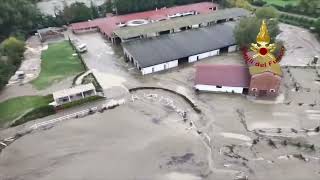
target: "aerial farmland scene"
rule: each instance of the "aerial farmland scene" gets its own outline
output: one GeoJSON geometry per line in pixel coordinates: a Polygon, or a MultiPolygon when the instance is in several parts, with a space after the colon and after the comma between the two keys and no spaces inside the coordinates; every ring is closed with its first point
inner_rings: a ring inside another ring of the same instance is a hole
{"type": "Polygon", "coordinates": [[[0,180],[271,180],[320,180],[320,0],[0,0],[0,180]]]}

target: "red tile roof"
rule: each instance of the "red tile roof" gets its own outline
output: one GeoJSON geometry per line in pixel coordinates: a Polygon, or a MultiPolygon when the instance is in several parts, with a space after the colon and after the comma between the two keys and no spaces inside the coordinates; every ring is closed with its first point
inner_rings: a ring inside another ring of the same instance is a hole
{"type": "Polygon", "coordinates": [[[196,67],[196,71],[195,84],[219,86],[240,87],[249,87],[250,83],[250,76],[249,72],[248,67],[240,65],[199,65],[196,67]]]}
{"type": "Polygon", "coordinates": [[[76,23],[74,23],[70,25],[72,30],[80,30],[88,28],[99,28],[101,32],[106,34],[111,37],[113,31],[117,28],[118,28],[117,24],[121,22],[125,23],[125,22],[136,19],[140,19],[157,20],[162,19],[167,17],[167,15],[172,15],[178,13],[193,11],[195,11],[201,14],[202,13],[208,13],[212,11],[210,8],[217,7],[217,4],[215,4],[208,2],[204,2],[202,3],[198,3],[187,5],[179,6],[168,8],[161,8],[161,9],[142,12],[129,14],[125,15],[115,16],[103,18],[96,19],[91,21],[76,23]]]}

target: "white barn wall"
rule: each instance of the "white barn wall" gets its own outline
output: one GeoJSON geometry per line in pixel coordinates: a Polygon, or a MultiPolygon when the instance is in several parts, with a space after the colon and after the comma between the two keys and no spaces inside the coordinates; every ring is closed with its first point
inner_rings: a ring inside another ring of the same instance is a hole
{"type": "Polygon", "coordinates": [[[189,63],[197,61],[199,58],[199,60],[202,59],[212,56],[219,55],[219,49],[217,50],[215,50],[204,53],[199,54],[195,55],[189,57],[188,61],[189,63]]]}
{"type": "Polygon", "coordinates": [[[243,92],[243,87],[233,87],[223,86],[220,88],[215,87],[217,86],[207,85],[206,85],[199,84],[195,85],[195,88],[200,91],[204,91],[221,92],[237,93],[242,94],[243,92]]]}
{"type": "MultiPolygon", "coordinates": [[[[167,69],[168,69],[179,66],[178,65],[178,60],[174,60],[169,62],[156,65],[140,69],[143,75],[148,74],[155,72],[161,71],[167,69]],[[152,68],[154,68],[154,71],[152,71],[152,68]]],[[[220,54],[220,49],[216,49],[218,50],[215,50],[199,54],[191,56],[188,58],[188,62],[190,63],[195,62],[198,60],[200,60],[208,57],[215,56],[220,54]]],[[[124,54],[128,56],[130,60],[130,62],[132,57],[134,61],[133,62],[136,67],[139,68],[140,66],[139,64],[125,48],[123,48],[124,54]]],[[[228,52],[233,52],[237,50],[237,46],[236,45],[228,47],[228,52]]],[[[228,88],[224,92],[232,92],[232,90],[234,90],[234,92],[238,91],[236,92],[242,93],[242,89],[241,92],[237,89],[232,89],[231,90],[229,91],[228,88]]],[[[221,88],[216,88],[219,89],[221,88]]],[[[218,89],[217,91],[219,91],[218,89]]]]}
{"type": "Polygon", "coordinates": [[[161,71],[167,69],[174,68],[172,67],[177,67],[178,65],[178,60],[173,60],[175,61],[171,61],[169,62],[156,65],[144,68],[143,67],[141,71],[143,75],[148,74],[155,72],[161,71]]]}

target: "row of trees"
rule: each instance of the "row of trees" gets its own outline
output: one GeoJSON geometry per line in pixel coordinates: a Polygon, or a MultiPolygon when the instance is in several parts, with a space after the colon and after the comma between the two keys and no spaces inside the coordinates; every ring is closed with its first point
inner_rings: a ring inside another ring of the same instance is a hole
{"type": "Polygon", "coordinates": [[[25,45],[24,42],[13,37],[10,37],[2,42],[0,45],[0,89],[2,89],[7,83],[9,79],[19,66],[20,66],[23,55],[25,49],[25,45]]]}
{"type": "Polygon", "coordinates": [[[0,89],[2,89],[7,83],[9,79],[20,65],[25,48],[24,39],[26,35],[38,26],[38,20],[41,16],[41,13],[39,12],[34,4],[34,0],[1,0],[0,7],[0,71],[0,89]]]}
{"type": "MultiPolygon", "coordinates": [[[[320,4],[319,0],[299,0],[298,4],[294,5],[293,4],[289,4],[282,6],[274,4],[271,4],[279,10],[287,12],[293,13],[310,16],[313,17],[319,17],[320,15],[320,4]]],[[[258,6],[264,6],[266,3],[267,5],[267,0],[247,0],[252,4],[258,6]]]]}
{"type": "MultiPolygon", "coordinates": [[[[156,8],[169,7],[176,5],[180,5],[185,4],[194,3],[206,1],[206,0],[118,0],[114,0],[112,6],[116,9],[118,14],[124,14],[134,12],[144,11],[154,9],[156,8]]],[[[207,1],[211,1],[209,0],[207,0],[207,1]]]]}
{"type": "Polygon", "coordinates": [[[287,14],[281,14],[280,18],[281,22],[287,23],[290,24],[304,27],[308,29],[312,27],[316,27],[317,23],[316,22],[318,21],[310,18],[299,16],[287,14]]]}

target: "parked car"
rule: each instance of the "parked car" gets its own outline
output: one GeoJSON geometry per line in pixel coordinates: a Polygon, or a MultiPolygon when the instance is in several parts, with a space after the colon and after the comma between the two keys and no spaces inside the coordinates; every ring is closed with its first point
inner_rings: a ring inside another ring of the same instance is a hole
{"type": "Polygon", "coordinates": [[[85,43],[81,43],[78,39],[75,39],[71,40],[71,42],[74,46],[75,47],[77,52],[83,53],[87,51],[87,45],[85,43]]]}
{"type": "Polygon", "coordinates": [[[83,53],[87,51],[87,47],[86,44],[82,43],[84,44],[81,44],[76,46],[76,50],[81,53],[83,53]]]}

